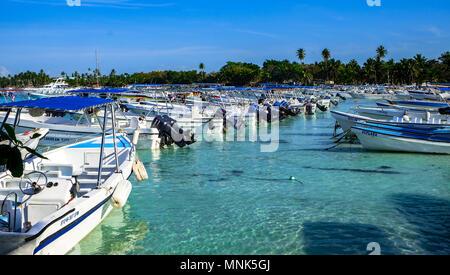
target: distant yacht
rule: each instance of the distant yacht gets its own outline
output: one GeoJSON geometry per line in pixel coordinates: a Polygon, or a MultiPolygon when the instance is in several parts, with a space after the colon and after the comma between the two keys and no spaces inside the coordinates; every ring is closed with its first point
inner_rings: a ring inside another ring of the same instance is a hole
{"type": "Polygon", "coordinates": [[[64,81],[64,78],[57,78],[57,80],[56,81],[44,86],[40,88],[29,89],[29,95],[32,96],[39,98],[46,97],[51,97],[65,95],[67,91],[72,90],[70,89],[68,84],[64,81]]]}

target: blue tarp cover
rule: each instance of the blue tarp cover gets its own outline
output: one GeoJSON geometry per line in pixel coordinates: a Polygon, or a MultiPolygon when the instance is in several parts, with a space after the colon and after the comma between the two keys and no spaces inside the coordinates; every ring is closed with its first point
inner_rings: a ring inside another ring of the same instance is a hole
{"type": "Polygon", "coordinates": [[[1,104],[0,103],[0,108],[39,108],[48,110],[61,111],[77,111],[93,107],[99,107],[114,102],[113,100],[91,97],[86,97],[69,96],[65,97],[55,97],[45,98],[34,100],[19,101],[1,104]]]}

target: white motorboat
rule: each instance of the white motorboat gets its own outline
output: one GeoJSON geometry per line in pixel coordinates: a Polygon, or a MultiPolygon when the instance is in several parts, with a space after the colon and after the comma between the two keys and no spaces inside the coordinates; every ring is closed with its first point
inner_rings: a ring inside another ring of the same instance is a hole
{"type": "Polygon", "coordinates": [[[441,154],[450,154],[450,139],[432,133],[438,130],[431,130],[425,131],[417,129],[416,131],[411,131],[411,129],[404,129],[393,127],[386,127],[383,125],[370,125],[361,124],[352,127],[352,132],[356,134],[363,147],[368,150],[381,151],[407,152],[441,154]]]}
{"type": "MultiPolygon", "coordinates": [[[[20,119],[17,124],[17,128],[22,131],[30,131],[37,128],[47,128],[51,131],[41,140],[41,145],[46,146],[60,146],[70,144],[84,139],[88,139],[99,135],[102,131],[101,123],[104,118],[100,118],[91,110],[81,113],[66,113],[59,111],[55,113],[46,114],[42,111],[38,114],[32,112],[24,112],[20,114],[20,119]]],[[[128,121],[117,120],[117,128],[122,130],[132,136],[136,129],[143,124],[138,119],[133,119],[128,121]]],[[[141,129],[142,136],[147,135],[157,134],[158,132],[152,133],[150,129],[146,130],[143,126],[141,129]]],[[[14,118],[9,116],[7,122],[11,124],[14,122],[14,118]]],[[[5,113],[0,114],[0,120],[5,118],[5,113]]],[[[109,127],[111,127],[109,122],[109,127]]]]}
{"type": "MultiPolygon", "coordinates": [[[[119,124],[132,122],[132,125],[138,125],[138,128],[130,129],[133,135],[139,134],[139,139],[138,148],[148,148],[155,150],[168,146],[162,138],[166,133],[161,133],[154,124],[156,117],[169,116],[172,122],[174,119],[181,130],[192,132],[196,138],[207,138],[219,134],[223,134],[223,120],[213,116],[205,115],[203,111],[197,106],[189,106],[181,104],[174,104],[171,102],[160,103],[145,101],[151,98],[150,96],[142,93],[131,92],[127,89],[121,89],[103,88],[105,89],[87,90],[73,90],[68,92],[75,94],[81,94],[84,96],[91,95],[116,99],[121,98],[121,101],[117,104],[121,107],[118,113],[117,120],[119,124]]],[[[164,100],[165,93],[161,92],[157,94],[160,100],[164,100]]],[[[100,111],[99,116],[103,116],[100,111]]]]}
{"type": "Polygon", "coordinates": [[[431,89],[426,89],[422,90],[409,90],[408,92],[411,98],[417,100],[428,101],[426,100],[437,101],[450,100],[450,93],[444,92],[440,92],[439,90],[431,89]]]}
{"type": "Polygon", "coordinates": [[[59,148],[44,154],[45,159],[34,157],[24,161],[24,177],[15,179],[8,173],[0,173],[0,199],[1,203],[0,234],[0,254],[28,254],[32,255],[65,254],[92,230],[115,208],[122,207],[126,202],[132,187],[128,179],[132,172],[135,159],[135,147],[124,133],[116,134],[113,101],[97,98],[55,97],[42,100],[16,102],[12,104],[0,104],[1,108],[38,108],[72,112],[96,107],[104,108],[106,114],[110,109],[112,129],[107,129],[106,119],[103,124],[103,130],[100,137],[59,148]],[[106,135],[110,130],[113,135],[106,135]]]}
{"type": "MultiPolygon", "coordinates": [[[[386,100],[387,102],[387,106],[397,107],[404,108],[408,109],[409,108],[420,110],[429,111],[437,111],[442,108],[446,108],[450,107],[450,101],[433,101],[425,100],[427,101],[413,100],[386,100]]],[[[386,104],[377,102],[377,105],[382,106],[386,106],[386,104]]]]}
{"type": "MultiPolygon", "coordinates": [[[[15,134],[17,140],[21,142],[23,147],[27,147],[33,150],[37,150],[36,149],[42,139],[48,134],[49,130],[48,128],[44,128],[40,129],[35,129],[31,131],[27,131],[23,133],[17,134],[15,134]]],[[[20,149],[21,155],[22,155],[22,159],[26,159],[29,154],[29,152],[25,149],[20,149]]],[[[5,145],[11,143],[7,140],[0,142],[0,145],[5,145]]]]}
{"type": "Polygon", "coordinates": [[[392,120],[396,117],[402,117],[406,115],[413,118],[418,117],[422,118],[424,120],[429,120],[433,118],[438,119],[442,121],[446,121],[450,119],[449,115],[443,115],[436,111],[431,111],[400,108],[388,107],[382,107],[362,106],[358,106],[353,109],[361,116],[366,116],[375,119],[392,120]]]}
{"type": "Polygon", "coordinates": [[[53,82],[40,88],[35,88],[27,89],[29,95],[38,98],[48,97],[63,96],[71,89],[66,82],[65,82],[63,78],[58,78],[53,82]]]}
{"type": "Polygon", "coordinates": [[[431,118],[428,120],[424,119],[421,117],[411,117],[407,116],[403,117],[396,117],[392,120],[386,120],[374,119],[370,117],[353,114],[337,111],[331,111],[332,115],[345,132],[349,131],[356,123],[361,122],[379,123],[386,124],[390,124],[399,126],[404,127],[414,127],[422,129],[428,129],[433,128],[450,126],[450,122],[446,120],[442,120],[439,118],[431,118]]]}
{"type": "Polygon", "coordinates": [[[383,88],[378,88],[376,89],[367,89],[359,90],[361,89],[349,91],[351,92],[348,93],[355,99],[369,99],[374,100],[381,99],[390,98],[394,95],[390,94],[387,89],[383,88]]]}

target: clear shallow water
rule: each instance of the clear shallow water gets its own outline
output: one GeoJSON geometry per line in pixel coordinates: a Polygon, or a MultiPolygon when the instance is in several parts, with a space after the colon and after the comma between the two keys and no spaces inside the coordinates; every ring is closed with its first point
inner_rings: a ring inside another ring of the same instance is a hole
{"type": "MultiPolygon", "coordinates": [[[[358,145],[344,146],[328,151],[323,150],[334,145],[330,139],[334,126],[334,121],[328,112],[311,118],[297,117],[280,122],[280,147],[276,153],[260,153],[260,143],[244,142],[201,142],[185,149],[165,149],[160,152],[138,151],[139,157],[144,163],[150,176],[150,181],[138,183],[132,175],[133,191],[125,208],[115,211],[74,249],[70,254],[201,254],[264,254],[368,254],[367,245],[372,242],[380,243],[382,254],[450,254],[450,157],[420,154],[377,153],[364,151],[358,145]],[[288,180],[295,176],[301,182],[288,180]]],[[[339,110],[348,110],[352,102],[340,105],[339,110]]]]}

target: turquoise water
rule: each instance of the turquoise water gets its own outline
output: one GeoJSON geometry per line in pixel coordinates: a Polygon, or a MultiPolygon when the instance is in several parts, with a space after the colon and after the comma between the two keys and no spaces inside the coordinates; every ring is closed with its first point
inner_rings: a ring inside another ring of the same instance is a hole
{"type": "MultiPolygon", "coordinates": [[[[280,123],[280,147],[276,153],[261,153],[259,142],[200,142],[184,149],[165,149],[159,152],[138,151],[139,157],[145,164],[150,177],[148,182],[137,182],[132,175],[133,189],[126,207],[115,211],[74,249],[70,254],[156,254],[160,255],[197,254],[203,255],[216,254],[368,254],[367,245],[373,241],[380,244],[382,254],[450,254],[450,156],[366,152],[358,145],[341,146],[329,151],[323,150],[333,145],[331,138],[335,123],[329,112],[308,118],[300,117],[287,119],[280,123]],[[299,181],[290,181],[292,175],[299,181]]],[[[355,103],[348,101],[340,106],[338,110],[347,110],[355,103]]]]}

